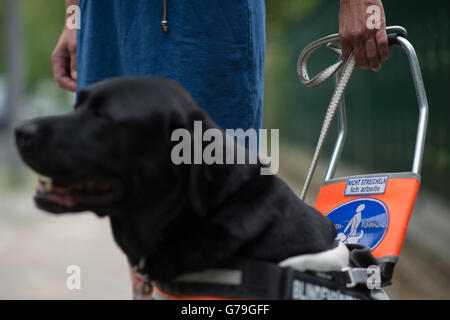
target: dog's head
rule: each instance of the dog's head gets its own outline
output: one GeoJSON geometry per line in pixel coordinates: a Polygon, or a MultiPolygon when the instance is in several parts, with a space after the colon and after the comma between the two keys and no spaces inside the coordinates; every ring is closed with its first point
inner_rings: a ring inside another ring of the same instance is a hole
{"type": "MultiPolygon", "coordinates": [[[[49,212],[56,213],[92,211],[102,216],[107,215],[118,218],[126,216],[127,220],[121,225],[130,224],[129,234],[151,234],[148,229],[150,224],[155,228],[162,228],[169,224],[180,211],[193,213],[200,216],[222,201],[245,180],[258,172],[259,166],[242,165],[238,166],[216,165],[176,165],[171,158],[172,149],[178,142],[172,140],[171,136],[175,129],[183,128],[192,133],[195,120],[202,121],[203,130],[218,126],[199,108],[186,90],[176,82],[163,78],[151,77],[147,78],[116,78],[100,82],[80,91],[74,111],[68,114],[30,120],[16,126],[16,142],[21,156],[25,163],[40,175],[35,198],[37,206],[49,212]]],[[[189,221],[194,221],[195,217],[190,216],[189,221]]],[[[153,242],[148,239],[140,242],[153,242]]]]}
{"type": "Polygon", "coordinates": [[[326,248],[334,239],[334,228],[331,222],[326,222],[322,215],[300,203],[288,186],[275,177],[260,174],[263,164],[236,161],[239,153],[249,160],[249,152],[229,137],[199,108],[186,90],[180,85],[168,79],[151,77],[147,78],[118,78],[102,81],[80,91],[75,110],[65,115],[47,117],[26,121],[16,127],[16,140],[19,151],[26,164],[43,177],[39,179],[35,200],[38,207],[53,213],[92,211],[101,216],[109,215],[115,240],[133,264],[146,256],[151,262],[148,268],[153,279],[170,279],[180,273],[216,265],[237,254],[273,261],[278,261],[298,252],[311,252],[312,248],[326,248]],[[173,158],[174,151],[179,152],[180,139],[174,139],[174,132],[181,130],[192,138],[187,144],[191,152],[187,157],[190,161],[181,164],[173,158]],[[204,161],[205,152],[213,150],[215,156],[220,154],[225,162],[204,161]],[[201,138],[196,130],[197,120],[202,123],[201,138]],[[202,158],[200,162],[195,161],[199,151],[202,158]],[[311,230],[322,230],[314,237],[311,230]],[[255,244],[262,241],[262,250],[255,244]]]}
{"type": "Polygon", "coordinates": [[[74,111],[66,115],[41,118],[24,122],[16,127],[16,142],[21,156],[25,163],[42,176],[39,180],[35,200],[40,208],[53,213],[76,212],[87,210],[104,211],[125,201],[125,197],[135,193],[131,192],[141,180],[142,175],[151,175],[154,184],[162,184],[163,180],[157,181],[158,175],[154,173],[171,164],[166,144],[170,138],[169,134],[171,117],[180,120],[187,112],[180,112],[193,103],[189,96],[174,83],[164,79],[148,79],[144,81],[137,79],[113,79],[93,85],[81,91],[74,111]]]}
{"type": "Polygon", "coordinates": [[[145,198],[146,202],[152,197],[156,197],[173,192],[174,182],[180,183],[184,179],[182,170],[171,161],[171,150],[175,143],[171,139],[172,132],[178,128],[186,128],[191,132],[194,120],[203,121],[203,126],[210,127],[214,125],[197,106],[189,94],[178,84],[168,79],[154,77],[150,78],[117,78],[100,82],[80,91],[78,101],[73,112],[65,115],[48,117],[30,120],[16,126],[16,142],[21,156],[25,163],[40,175],[35,199],[38,206],[47,211],[55,213],[74,212],[91,210],[100,214],[112,207],[125,203],[128,209],[141,202],[136,196],[145,198]],[[150,187],[154,193],[142,194],[150,187]]]}

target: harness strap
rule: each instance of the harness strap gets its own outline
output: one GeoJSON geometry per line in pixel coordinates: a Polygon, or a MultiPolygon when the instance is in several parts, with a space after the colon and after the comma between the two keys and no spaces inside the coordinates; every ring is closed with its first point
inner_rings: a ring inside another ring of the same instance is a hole
{"type": "Polygon", "coordinates": [[[370,275],[365,268],[348,268],[342,271],[324,272],[300,272],[288,267],[279,267],[277,264],[257,261],[243,260],[228,265],[222,269],[213,269],[202,272],[186,274],[172,281],[157,281],[153,283],[157,295],[153,297],[157,299],[164,295],[165,298],[190,299],[194,297],[207,297],[211,299],[227,298],[238,299],[298,300],[312,300],[325,299],[336,300],[359,299],[371,299],[370,291],[367,287],[367,280],[370,275]],[[217,278],[207,276],[212,274],[221,275],[217,278]]]}
{"type": "Polygon", "coordinates": [[[191,274],[185,275],[169,282],[154,282],[156,288],[163,292],[178,294],[208,296],[213,296],[235,298],[272,299],[282,299],[286,297],[288,293],[288,288],[283,288],[287,276],[288,268],[279,268],[276,264],[256,262],[246,260],[229,264],[223,269],[219,269],[224,273],[239,274],[239,281],[232,283],[226,283],[222,281],[217,282],[212,279],[209,281],[205,281],[199,278],[195,279],[191,274]]]}

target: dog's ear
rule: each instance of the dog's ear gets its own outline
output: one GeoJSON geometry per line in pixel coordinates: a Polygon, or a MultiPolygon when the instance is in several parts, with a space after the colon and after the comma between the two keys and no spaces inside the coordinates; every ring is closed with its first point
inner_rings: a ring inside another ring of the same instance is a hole
{"type": "Polygon", "coordinates": [[[187,173],[188,180],[186,193],[193,211],[202,217],[213,211],[231,196],[244,184],[260,173],[260,164],[257,158],[252,153],[253,164],[249,164],[249,151],[235,141],[234,137],[229,136],[210,118],[208,114],[198,107],[190,95],[180,86],[174,84],[173,88],[176,89],[170,97],[170,115],[167,120],[169,147],[171,151],[171,158],[181,176],[187,173]],[[238,157],[240,161],[246,164],[238,164],[238,157]]]}
{"type": "Polygon", "coordinates": [[[217,127],[207,118],[203,118],[203,139],[201,140],[197,135],[193,135],[192,150],[192,157],[193,161],[189,171],[189,190],[188,192],[190,203],[195,213],[201,216],[204,216],[217,209],[223,202],[228,200],[246,183],[260,173],[260,168],[259,163],[249,164],[249,151],[235,141],[234,137],[229,136],[217,127]],[[242,160],[244,155],[246,161],[242,164],[238,164],[238,156],[242,160]],[[203,148],[198,148],[200,143],[203,148]]]}

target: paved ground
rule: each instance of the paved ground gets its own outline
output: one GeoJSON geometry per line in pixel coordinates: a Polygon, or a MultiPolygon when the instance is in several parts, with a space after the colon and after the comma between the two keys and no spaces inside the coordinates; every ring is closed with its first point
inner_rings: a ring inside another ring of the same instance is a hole
{"type": "MultiPolygon", "coordinates": [[[[128,269],[125,257],[114,243],[107,219],[99,219],[92,214],[55,216],[39,211],[34,207],[31,197],[33,190],[29,188],[21,191],[0,192],[0,299],[131,299],[131,290],[128,269]],[[78,265],[81,269],[81,290],[69,290],[65,284],[69,275],[66,271],[69,265],[78,265]]],[[[388,291],[393,299],[450,299],[450,251],[447,246],[450,241],[450,222],[449,203],[421,191],[410,225],[400,260],[395,273],[394,284],[388,291]]],[[[299,163],[309,163],[310,159],[299,154],[283,150],[282,175],[296,191],[300,190],[307,169],[299,163]]],[[[315,181],[309,194],[308,202],[312,203],[319,184],[315,181]]],[[[338,170],[347,174],[352,172],[344,167],[338,170]]],[[[318,168],[319,176],[323,167],[318,168]]]]}
{"type": "Polygon", "coordinates": [[[30,196],[33,191],[10,194],[0,194],[0,299],[131,299],[131,290],[128,269],[125,256],[121,253],[113,241],[108,221],[104,219],[100,220],[91,214],[56,216],[50,215],[35,209],[30,196]],[[69,275],[66,271],[69,265],[78,265],[81,269],[81,290],[69,290],[65,284],[69,275]]]}

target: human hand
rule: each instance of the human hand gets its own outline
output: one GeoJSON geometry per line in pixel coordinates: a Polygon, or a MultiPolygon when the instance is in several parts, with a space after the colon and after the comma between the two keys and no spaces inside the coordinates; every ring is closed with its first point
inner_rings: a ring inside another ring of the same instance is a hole
{"type": "Polygon", "coordinates": [[[77,87],[76,50],[76,36],[77,32],[76,29],[72,30],[65,27],[52,54],[51,58],[52,60],[54,77],[59,86],[64,89],[75,92],[77,87]]]}
{"type": "Polygon", "coordinates": [[[381,67],[381,63],[387,60],[389,56],[389,49],[388,40],[386,32],[386,20],[383,5],[381,0],[341,0],[341,5],[339,17],[339,32],[342,49],[342,57],[345,62],[352,51],[355,58],[356,66],[365,69],[371,69],[374,71],[379,71],[381,67]],[[375,11],[367,13],[370,6],[374,6],[375,11]],[[372,18],[380,20],[374,22],[372,18]]]}

